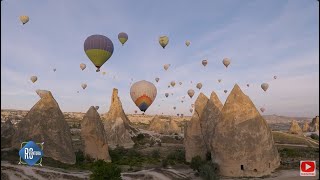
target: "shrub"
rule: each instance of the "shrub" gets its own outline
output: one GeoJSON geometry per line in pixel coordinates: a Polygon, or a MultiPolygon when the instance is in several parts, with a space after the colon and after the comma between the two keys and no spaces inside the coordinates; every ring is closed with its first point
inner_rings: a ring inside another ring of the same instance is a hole
{"type": "Polygon", "coordinates": [[[201,177],[205,180],[218,180],[219,178],[218,174],[219,170],[218,165],[214,163],[209,163],[202,165],[199,169],[199,173],[200,177],[201,177]]]}
{"type": "Polygon", "coordinates": [[[136,138],[137,138],[137,141],[139,141],[143,140],[145,136],[143,135],[145,134],[140,134],[142,133],[138,134],[136,138]]]}
{"type": "Polygon", "coordinates": [[[85,157],[83,152],[79,150],[75,153],[76,157],[76,164],[80,164],[84,162],[85,161],[85,157]]]}
{"type": "Polygon", "coordinates": [[[92,172],[94,172],[90,175],[90,179],[97,180],[106,180],[104,179],[113,180],[121,180],[121,169],[115,165],[110,163],[108,163],[102,160],[97,160],[99,161],[95,161],[92,165],[92,172]]]}
{"type": "Polygon", "coordinates": [[[317,134],[313,133],[313,135],[312,133],[310,137],[315,140],[318,140],[319,142],[319,136],[317,134]]]}
{"type": "Polygon", "coordinates": [[[163,159],[162,162],[162,167],[165,168],[168,166],[168,160],[167,159],[163,159]]]}
{"type": "Polygon", "coordinates": [[[166,159],[167,159],[169,164],[173,165],[177,163],[185,163],[185,151],[182,149],[178,149],[174,151],[167,155],[166,159]]]}
{"type": "Polygon", "coordinates": [[[156,150],[153,150],[151,156],[153,157],[151,158],[159,159],[160,157],[160,153],[159,149],[154,149],[156,150]]]}
{"type": "Polygon", "coordinates": [[[205,161],[202,160],[200,156],[196,156],[192,158],[190,166],[193,170],[195,170],[199,172],[200,171],[200,167],[204,164],[205,164],[205,161]]]}
{"type": "Polygon", "coordinates": [[[206,155],[206,159],[207,161],[211,161],[212,157],[211,159],[211,152],[207,152],[206,155]]]}

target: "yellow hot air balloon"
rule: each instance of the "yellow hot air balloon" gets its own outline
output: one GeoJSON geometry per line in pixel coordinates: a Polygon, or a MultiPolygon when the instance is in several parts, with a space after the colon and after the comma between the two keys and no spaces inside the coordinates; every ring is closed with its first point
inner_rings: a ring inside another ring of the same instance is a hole
{"type": "Polygon", "coordinates": [[[84,50],[85,52],[88,57],[97,68],[96,72],[98,72],[100,71],[100,67],[112,56],[114,49],[113,43],[108,37],[101,35],[91,35],[85,40],[84,45],[84,50]]]}
{"type": "Polygon", "coordinates": [[[223,61],[222,61],[226,68],[230,65],[231,62],[229,58],[224,58],[223,61]]]}
{"type": "Polygon", "coordinates": [[[125,43],[128,39],[128,35],[126,33],[122,32],[118,34],[118,38],[122,45],[126,44],[125,43]]]}
{"type": "Polygon", "coordinates": [[[130,89],[130,94],[133,101],[140,110],[144,112],[148,109],[155,99],[157,94],[157,89],[153,83],[143,80],[141,81],[139,81],[133,84],[130,89]]]}
{"type": "Polygon", "coordinates": [[[36,77],[38,76],[31,76],[30,80],[34,83],[36,82],[38,78],[36,77]]]}
{"type": "Polygon", "coordinates": [[[186,46],[189,46],[190,45],[190,41],[188,40],[185,42],[186,46]]]}
{"type": "Polygon", "coordinates": [[[19,17],[20,21],[24,24],[23,25],[27,23],[29,21],[29,17],[25,15],[23,15],[19,17]]]}
{"type": "Polygon", "coordinates": [[[160,36],[159,38],[159,42],[160,44],[163,48],[164,49],[167,45],[169,41],[169,38],[166,36],[160,36]]]}

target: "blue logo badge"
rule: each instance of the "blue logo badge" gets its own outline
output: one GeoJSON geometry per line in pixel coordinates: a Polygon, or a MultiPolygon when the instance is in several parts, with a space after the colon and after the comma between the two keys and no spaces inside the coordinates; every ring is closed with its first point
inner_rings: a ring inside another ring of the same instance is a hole
{"type": "Polygon", "coordinates": [[[28,141],[30,142],[25,142],[21,143],[21,148],[19,152],[20,160],[19,164],[27,164],[31,166],[35,165],[39,165],[42,166],[41,161],[42,163],[43,151],[43,146],[44,142],[42,143],[36,143],[32,141],[28,141]],[[36,162],[40,161],[39,162],[39,163],[36,162]],[[22,160],[23,158],[23,162],[22,160]]]}

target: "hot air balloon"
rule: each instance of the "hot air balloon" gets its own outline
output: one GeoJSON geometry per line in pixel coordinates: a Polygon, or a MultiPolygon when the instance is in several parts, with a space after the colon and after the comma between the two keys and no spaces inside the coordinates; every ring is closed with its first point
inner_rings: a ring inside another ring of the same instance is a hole
{"type": "Polygon", "coordinates": [[[133,111],[136,113],[137,113],[137,110],[133,111]]]}
{"type": "Polygon", "coordinates": [[[190,81],[191,84],[194,82],[190,81]]]}
{"type": "Polygon", "coordinates": [[[23,15],[19,17],[20,21],[24,24],[23,25],[27,23],[29,21],[29,17],[25,15],[23,15]]]}
{"type": "Polygon", "coordinates": [[[168,97],[169,95],[169,93],[165,93],[165,96],[168,97]]]}
{"type": "Polygon", "coordinates": [[[168,85],[168,88],[170,88],[170,85],[168,85]]]}
{"type": "Polygon", "coordinates": [[[81,70],[84,70],[86,68],[86,64],[82,63],[80,65],[81,70]]]}
{"type": "Polygon", "coordinates": [[[80,86],[84,89],[87,87],[87,84],[84,83],[80,86]]]}
{"type": "Polygon", "coordinates": [[[195,105],[193,104],[191,104],[191,106],[193,109],[195,105]]]}
{"type": "Polygon", "coordinates": [[[226,93],[229,91],[225,90],[223,91],[226,93]]]}
{"type": "Polygon", "coordinates": [[[208,63],[208,61],[207,60],[203,60],[202,63],[203,66],[205,67],[208,63]]]}
{"type": "Polygon", "coordinates": [[[79,91],[76,92],[79,93],[79,91]]]}
{"type": "Polygon", "coordinates": [[[176,107],[173,107],[174,110],[176,110],[176,107]]]}
{"type": "Polygon", "coordinates": [[[179,117],[180,114],[178,112],[177,116],[179,117]]]}
{"type": "Polygon", "coordinates": [[[196,92],[192,89],[189,89],[187,93],[188,93],[189,97],[192,98],[195,93],[196,92]]]}
{"type": "Polygon", "coordinates": [[[31,76],[30,79],[34,84],[37,80],[38,79],[37,76],[31,76]]]}
{"type": "Polygon", "coordinates": [[[226,58],[224,58],[223,61],[222,61],[226,68],[228,67],[230,63],[230,59],[226,58]]]}
{"type": "Polygon", "coordinates": [[[181,104],[182,103],[185,101],[181,100],[181,104]]]}
{"type": "Polygon", "coordinates": [[[170,83],[173,88],[175,85],[175,81],[171,81],[171,83],[170,83]]]}
{"type": "Polygon", "coordinates": [[[96,72],[98,72],[100,71],[100,67],[112,56],[114,49],[112,41],[107,37],[102,35],[91,35],[85,40],[84,45],[84,50],[86,54],[88,57],[97,68],[96,72]]]}
{"type": "Polygon", "coordinates": [[[56,69],[56,68],[54,68],[53,70],[55,73],[56,69]]]}
{"type": "Polygon", "coordinates": [[[164,49],[168,43],[169,42],[169,38],[166,36],[160,36],[159,38],[159,42],[160,44],[163,48],[164,49]]]}
{"type": "Polygon", "coordinates": [[[266,92],[269,86],[267,83],[262,83],[261,86],[262,89],[266,92]]]}
{"type": "Polygon", "coordinates": [[[189,46],[190,45],[190,41],[188,40],[185,42],[186,46],[189,46]]]}
{"type": "Polygon", "coordinates": [[[196,87],[200,90],[202,87],[202,83],[197,83],[196,87]]]}
{"type": "Polygon", "coordinates": [[[123,46],[128,39],[128,35],[124,32],[122,32],[118,34],[118,38],[119,40],[122,44],[123,46]]]}
{"type": "Polygon", "coordinates": [[[277,79],[277,76],[274,76],[274,79],[277,79]]]}
{"type": "Polygon", "coordinates": [[[218,79],[219,84],[222,80],[220,79],[218,79]]]}
{"type": "Polygon", "coordinates": [[[95,106],[95,109],[98,110],[99,108],[99,106],[95,106]]]}
{"type": "Polygon", "coordinates": [[[249,84],[247,84],[247,87],[249,87],[249,84]]]}
{"type": "Polygon", "coordinates": [[[193,111],[193,109],[188,110],[192,113],[193,111]]]}
{"type": "Polygon", "coordinates": [[[157,89],[153,83],[143,80],[141,81],[139,81],[133,84],[130,89],[130,94],[133,101],[136,105],[141,111],[145,112],[153,102],[155,100],[157,93],[157,89]]]}
{"type": "Polygon", "coordinates": [[[164,67],[165,71],[166,70],[170,67],[171,64],[165,64],[164,67]]]}
{"type": "Polygon", "coordinates": [[[265,111],[265,108],[261,107],[263,108],[260,108],[260,111],[263,112],[265,111]]]}
{"type": "Polygon", "coordinates": [[[157,83],[160,79],[161,78],[155,78],[155,80],[157,83]]]}
{"type": "Polygon", "coordinates": [[[182,85],[182,82],[179,82],[179,85],[182,85]]]}

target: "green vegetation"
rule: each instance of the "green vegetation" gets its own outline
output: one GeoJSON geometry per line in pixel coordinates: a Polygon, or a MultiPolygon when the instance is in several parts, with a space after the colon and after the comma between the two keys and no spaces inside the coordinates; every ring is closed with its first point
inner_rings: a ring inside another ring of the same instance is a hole
{"type": "Polygon", "coordinates": [[[159,149],[155,149],[154,151],[153,149],[151,156],[156,159],[159,159],[160,157],[160,153],[159,149]]]}
{"type": "Polygon", "coordinates": [[[286,133],[278,131],[273,131],[272,134],[273,134],[273,138],[275,143],[284,144],[304,145],[311,147],[317,147],[320,145],[311,142],[307,140],[308,139],[302,136],[291,134],[286,133]]]}
{"type": "Polygon", "coordinates": [[[210,161],[201,160],[203,159],[199,156],[194,156],[191,161],[190,166],[194,171],[198,171],[196,173],[196,175],[199,175],[202,179],[207,180],[215,180],[219,179],[218,172],[219,174],[219,169],[217,164],[213,163],[209,160],[210,161]]]}
{"type": "Polygon", "coordinates": [[[90,179],[95,180],[106,180],[104,179],[113,180],[121,180],[121,169],[115,165],[111,163],[108,163],[102,160],[98,160],[93,163],[91,167],[93,173],[90,175],[90,179]]]}
{"type": "Polygon", "coordinates": [[[185,163],[185,150],[183,149],[176,149],[176,150],[167,155],[166,159],[168,164],[173,165],[177,164],[181,164],[185,163]]]}
{"type": "Polygon", "coordinates": [[[319,141],[319,136],[317,134],[313,133],[313,135],[312,133],[310,137],[315,140],[319,141]]]}
{"type": "Polygon", "coordinates": [[[112,161],[113,164],[122,165],[128,165],[131,167],[136,166],[140,167],[141,166],[145,163],[149,164],[153,164],[159,162],[160,162],[159,158],[150,156],[144,156],[136,150],[134,149],[126,149],[122,147],[118,147],[113,150],[109,150],[109,153],[111,157],[112,161]]]}

